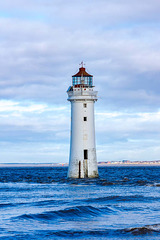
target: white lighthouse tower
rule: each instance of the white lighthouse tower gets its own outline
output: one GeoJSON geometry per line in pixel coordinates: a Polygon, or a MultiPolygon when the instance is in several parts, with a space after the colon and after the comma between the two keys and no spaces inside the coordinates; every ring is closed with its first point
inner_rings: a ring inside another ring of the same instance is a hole
{"type": "Polygon", "coordinates": [[[70,151],[70,155],[68,173],[68,178],[93,178],[98,177],[98,171],[96,155],[95,133],[94,110],[94,104],[97,99],[97,91],[94,91],[93,80],[93,76],[87,73],[84,67],[82,62],[78,73],[72,76],[72,86],[69,87],[67,91],[68,95],[68,99],[71,103],[71,128],[70,151]]]}

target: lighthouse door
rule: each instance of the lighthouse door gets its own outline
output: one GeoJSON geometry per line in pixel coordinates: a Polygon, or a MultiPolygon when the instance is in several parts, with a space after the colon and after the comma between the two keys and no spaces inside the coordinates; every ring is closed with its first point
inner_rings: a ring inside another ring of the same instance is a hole
{"type": "Polygon", "coordinates": [[[84,151],[84,158],[83,163],[84,173],[84,177],[88,177],[88,151],[86,148],[84,151]]]}

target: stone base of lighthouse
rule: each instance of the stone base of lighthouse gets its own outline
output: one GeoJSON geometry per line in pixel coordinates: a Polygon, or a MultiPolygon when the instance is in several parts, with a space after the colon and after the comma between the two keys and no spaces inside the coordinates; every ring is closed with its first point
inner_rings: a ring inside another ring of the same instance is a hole
{"type": "MultiPolygon", "coordinates": [[[[99,176],[98,173],[97,163],[96,156],[93,162],[93,157],[91,161],[87,160],[81,160],[77,159],[73,160],[69,163],[68,175],[66,176],[69,178],[97,178],[99,176]]],[[[91,151],[91,155],[94,151],[94,150],[89,150],[91,151]]]]}
{"type": "Polygon", "coordinates": [[[92,90],[94,89],[89,87],[88,88],[80,86],[82,87],[73,87],[67,91],[68,95],[68,99],[71,103],[71,128],[70,151],[70,155],[68,173],[68,178],[94,178],[98,177],[98,171],[96,153],[95,134],[94,111],[94,103],[97,99],[97,92],[92,90]]]}

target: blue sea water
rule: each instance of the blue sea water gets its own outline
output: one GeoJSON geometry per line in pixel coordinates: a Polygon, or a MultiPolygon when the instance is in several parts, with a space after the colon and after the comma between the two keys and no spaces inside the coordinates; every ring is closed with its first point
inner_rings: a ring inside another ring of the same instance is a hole
{"type": "Polygon", "coordinates": [[[64,167],[27,168],[23,167],[19,168],[0,168],[0,239],[12,240],[53,239],[120,239],[124,240],[141,239],[155,240],[160,239],[160,167],[99,167],[99,173],[100,177],[97,179],[80,179],[70,180],[66,178],[68,168],[64,167]]]}

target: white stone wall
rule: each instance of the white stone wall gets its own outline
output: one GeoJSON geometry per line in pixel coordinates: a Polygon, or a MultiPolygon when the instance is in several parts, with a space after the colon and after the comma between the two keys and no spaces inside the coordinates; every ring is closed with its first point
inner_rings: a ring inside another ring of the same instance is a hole
{"type": "Polygon", "coordinates": [[[94,103],[97,99],[97,92],[93,91],[93,88],[85,89],[78,89],[74,88],[73,91],[68,93],[69,97],[68,99],[71,103],[71,128],[70,151],[70,155],[68,173],[68,177],[73,178],[96,177],[98,176],[98,172],[96,154],[95,134],[94,111],[94,103]],[[88,150],[88,159],[84,161],[84,149],[88,150]],[[84,108],[84,103],[86,103],[88,107],[84,108]],[[87,121],[84,121],[84,117],[87,117],[87,121]],[[79,172],[79,168],[82,170],[79,172]],[[80,166],[79,164],[80,161],[80,166]]]}

